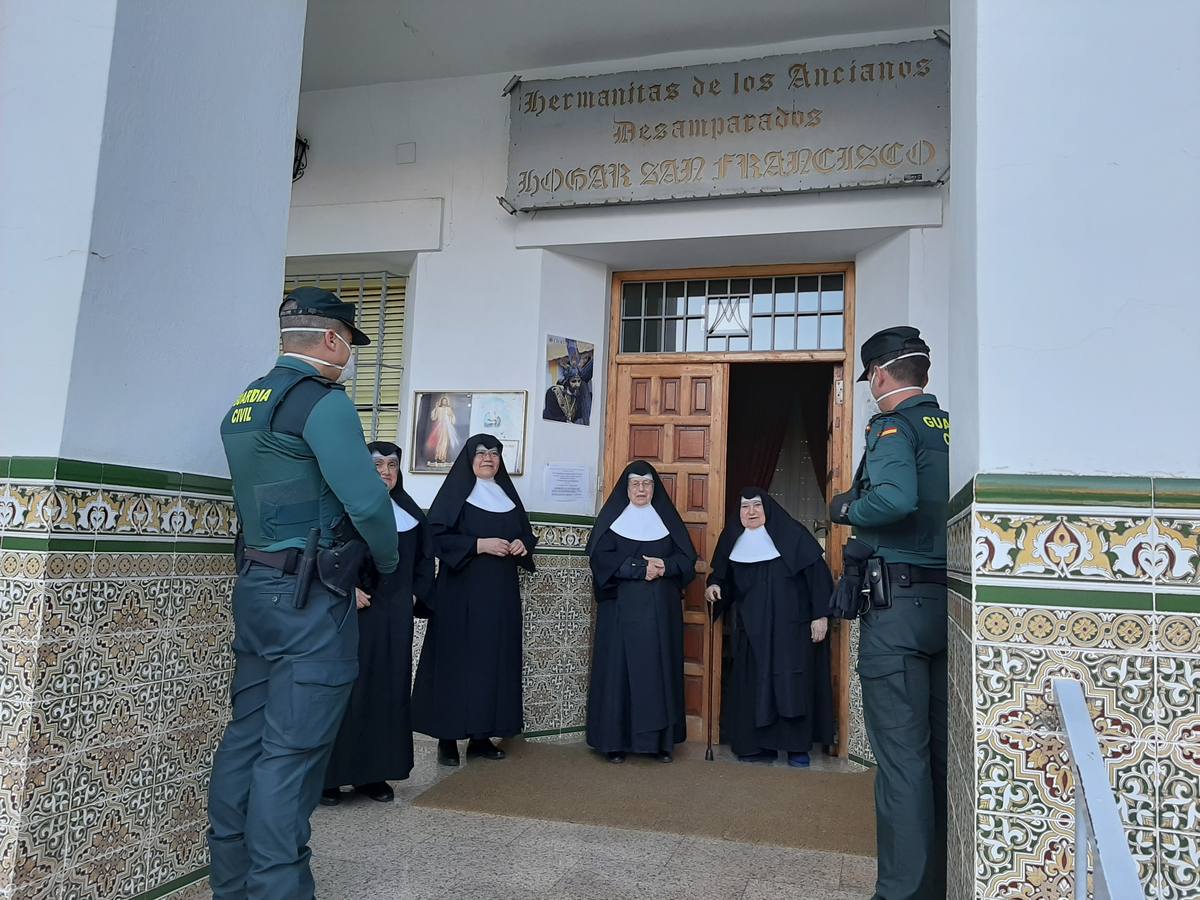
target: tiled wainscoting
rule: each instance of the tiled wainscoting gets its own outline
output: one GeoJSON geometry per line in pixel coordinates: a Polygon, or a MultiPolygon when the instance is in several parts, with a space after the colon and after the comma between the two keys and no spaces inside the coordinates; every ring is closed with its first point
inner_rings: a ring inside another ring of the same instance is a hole
{"type": "Polygon", "coordinates": [[[950,897],[955,898],[1063,898],[1073,892],[1073,779],[1050,682],[1059,676],[1080,680],[1092,711],[1101,749],[1148,896],[1180,900],[1200,894],[1200,482],[1165,479],[1005,476],[980,475],[954,499],[950,527],[951,613],[950,636],[950,897]]]}
{"type": "MultiPolygon", "coordinates": [[[[231,655],[232,540],[236,524],[227,480],[177,473],[54,459],[0,458],[0,898],[103,898],[153,896],[172,883],[193,877],[208,864],[204,838],[207,779],[213,751],[227,716],[231,655]]],[[[536,574],[523,577],[526,735],[547,740],[575,740],[584,727],[592,632],[592,585],[584,549],[592,518],[531,513],[539,541],[536,574]]],[[[858,716],[850,738],[859,755],[867,755],[858,716]]],[[[417,623],[414,660],[423,638],[423,624],[417,623]]]]}

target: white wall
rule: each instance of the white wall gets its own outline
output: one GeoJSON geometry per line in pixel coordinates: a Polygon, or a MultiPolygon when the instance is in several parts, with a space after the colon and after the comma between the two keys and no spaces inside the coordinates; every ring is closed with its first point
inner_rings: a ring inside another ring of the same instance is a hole
{"type": "Polygon", "coordinates": [[[0,11],[0,190],[0,266],[4,286],[0,294],[6,340],[0,362],[0,455],[58,456],[61,445],[77,316],[86,265],[117,0],[103,0],[82,4],[66,0],[6,3],[0,11]]]}
{"type": "MultiPolygon", "coordinates": [[[[974,151],[974,200],[955,189],[955,220],[969,255],[970,229],[975,228],[975,271],[962,273],[978,318],[979,471],[1195,476],[1200,473],[1195,411],[1200,335],[1194,267],[1198,235],[1200,112],[1199,6],[1191,0],[1167,0],[1137,9],[1121,4],[1060,5],[1021,0],[1003,4],[966,0],[953,6],[961,24],[978,17],[973,117],[969,98],[955,106],[955,185],[973,175],[960,158],[974,151]],[[974,148],[969,138],[971,120],[977,129],[974,148]]],[[[970,53],[959,53],[953,61],[960,95],[972,88],[970,53]]]]}
{"type": "Polygon", "coordinates": [[[62,453],[69,457],[215,474],[226,471],[218,433],[221,415],[239,390],[268,367],[276,344],[276,314],[282,278],[292,151],[305,7],[304,0],[287,0],[249,5],[230,0],[198,4],[187,0],[119,0],[88,262],[76,336],[62,453]]]}
{"type": "MultiPolygon", "coordinates": [[[[495,201],[506,189],[509,101],[498,94],[508,75],[386,84],[301,95],[297,127],[311,142],[308,171],[292,190],[293,247],[303,244],[309,268],[321,247],[319,219],[332,220],[351,204],[374,204],[411,214],[417,202],[441,198],[441,250],[404,246],[371,246],[328,227],[327,253],[417,251],[409,294],[409,353],[406,365],[401,445],[411,441],[410,401],[415,390],[523,389],[529,392],[527,474],[516,481],[528,508],[548,512],[592,513],[593,502],[563,507],[544,501],[542,474],[546,462],[599,463],[603,430],[603,364],[596,367],[594,423],[587,428],[541,422],[545,337],[548,332],[593,341],[604,360],[610,270],[624,259],[662,259],[668,266],[695,256],[694,265],[848,259],[898,229],[940,225],[943,195],[936,189],[877,191],[540,213],[530,217],[509,217],[495,201]],[[727,259],[713,255],[713,245],[736,233],[738,250],[727,259]],[[398,163],[397,144],[416,144],[412,162],[398,163]],[[806,240],[787,240],[785,221],[806,240]],[[704,243],[700,257],[686,250],[704,243]],[[636,243],[633,257],[621,241],[636,243]]],[[[872,320],[880,327],[907,321],[913,309],[932,320],[944,305],[944,276],[932,299],[909,299],[939,280],[930,270],[945,265],[944,244],[914,245],[906,236],[893,252],[859,257],[859,335],[867,336],[872,320]]],[[[525,76],[546,77],[743,58],[788,50],[860,45],[928,36],[895,33],[838,37],[800,44],[694,52],[638,61],[610,61],[525,76]]],[[[439,476],[407,475],[406,486],[419,503],[428,504],[441,483],[439,476]]],[[[429,217],[421,230],[428,242],[429,217]]]]}

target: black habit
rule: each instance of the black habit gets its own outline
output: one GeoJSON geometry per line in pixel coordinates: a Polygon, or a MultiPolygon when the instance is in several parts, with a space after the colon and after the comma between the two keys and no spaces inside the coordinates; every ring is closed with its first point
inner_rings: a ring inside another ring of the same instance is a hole
{"type": "Polygon", "coordinates": [[[834,724],[828,637],[818,644],[811,641],[811,621],[828,616],[833,582],[820,545],[810,533],[763,490],[749,487],[740,496],[761,499],[766,517],[765,528],[780,556],[759,562],[734,562],[729,557],[744,529],[739,518],[728,523],[717,544],[708,585],[720,585],[723,598],[713,611],[716,616],[731,608],[732,670],[724,694],[721,734],[739,757],[765,750],[808,752],[814,743],[832,744],[834,724]]]}
{"type": "Polygon", "coordinates": [[[494,481],[513,504],[512,510],[494,513],[467,502],[477,481],[471,467],[477,447],[500,450],[501,444],[494,436],[483,434],[469,437],[431,506],[429,517],[439,568],[428,627],[421,653],[412,698],[414,730],[442,740],[477,739],[514,736],[523,730],[522,666],[522,603],[519,587],[518,567],[534,572],[533,552],[536,542],[525,510],[501,458],[494,481]],[[477,541],[482,538],[520,539],[528,552],[524,557],[477,554],[477,541]]]}
{"type": "Polygon", "coordinates": [[[641,460],[628,465],[599,514],[587,546],[597,606],[587,712],[586,741],[599,752],[668,753],[687,738],[684,703],[682,593],[695,574],[696,553],[686,529],[655,469],[641,460]],[[654,491],[651,503],[669,534],[644,542],[615,533],[611,527],[628,505],[628,475],[653,476],[654,491]],[[663,559],[666,575],[652,581],[645,581],[646,556],[663,559]]]}
{"type": "MultiPolygon", "coordinates": [[[[430,530],[424,514],[403,488],[402,476],[398,474],[396,486],[390,491],[393,502],[416,521],[415,527],[397,534],[400,559],[395,575],[388,579],[388,598],[374,593],[370,607],[358,611],[359,635],[359,671],[326,772],[325,785],[327,789],[348,785],[356,786],[406,779],[413,766],[413,745],[410,709],[412,670],[413,604],[424,602],[433,590],[434,556],[430,530]]],[[[368,444],[370,452],[400,458],[400,449],[387,441],[368,444]]]]}

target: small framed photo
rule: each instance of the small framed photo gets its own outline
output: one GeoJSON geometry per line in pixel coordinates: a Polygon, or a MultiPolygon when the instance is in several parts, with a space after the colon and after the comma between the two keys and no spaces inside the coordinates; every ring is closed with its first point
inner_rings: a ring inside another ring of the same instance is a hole
{"type": "Polygon", "coordinates": [[[525,441],[527,394],[523,391],[500,392],[490,391],[421,391],[414,395],[413,436],[409,470],[415,474],[443,474],[449,471],[469,436],[479,433],[490,433],[502,443],[505,466],[510,475],[523,474],[525,441]]]}

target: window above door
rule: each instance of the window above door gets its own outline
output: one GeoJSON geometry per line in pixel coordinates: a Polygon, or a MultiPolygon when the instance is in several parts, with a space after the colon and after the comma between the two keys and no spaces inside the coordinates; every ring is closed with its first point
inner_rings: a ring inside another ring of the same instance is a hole
{"type": "Polygon", "coordinates": [[[844,350],[846,298],[846,274],[842,271],[745,277],[703,278],[625,281],[620,285],[619,310],[619,353],[628,354],[762,352],[844,350]]]}

